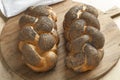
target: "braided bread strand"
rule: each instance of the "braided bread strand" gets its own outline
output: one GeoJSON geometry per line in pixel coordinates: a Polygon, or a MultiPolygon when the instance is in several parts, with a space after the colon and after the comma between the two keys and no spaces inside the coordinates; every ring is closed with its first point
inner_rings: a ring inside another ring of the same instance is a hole
{"type": "Polygon", "coordinates": [[[55,21],[56,23],[57,19],[56,15],[52,10],[52,8],[48,6],[41,5],[36,7],[31,7],[26,10],[24,15],[20,18],[19,23],[21,29],[19,37],[20,41],[18,45],[19,45],[19,48],[22,54],[22,58],[26,65],[32,69],[33,70],[37,72],[43,72],[47,71],[51,69],[56,65],[57,59],[57,48],[58,40],[57,27],[55,21]]]}
{"type": "Polygon", "coordinates": [[[83,72],[94,69],[100,62],[103,57],[104,53],[103,48],[105,40],[103,35],[100,31],[100,26],[99,22],[97,18],[98,17],[98,13],[96,9],[93,7],[89,5],[83,5],[81,6],[75,6],[73,7],[66,13],[65,18],[63,23],[64,31],[65,38],[67,42],[66,45],[66,47],[68,51],[68,56],[66,58],[66,63],[67,67],[72,69],[77,72],[83,72]]]}

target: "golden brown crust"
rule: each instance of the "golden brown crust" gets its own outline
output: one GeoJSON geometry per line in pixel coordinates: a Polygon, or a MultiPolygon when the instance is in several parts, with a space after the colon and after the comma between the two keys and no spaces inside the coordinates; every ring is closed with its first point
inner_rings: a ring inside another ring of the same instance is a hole
{"type": "Polygon", "coordinates": [[[99,63],[103,57],[104,53],[103,48],[105,40],[103,35],[100,31],[100,26],[99,22],[97,18],[98,17],[98,13],[96,9],[93,7],[89,5],[83,5],[81,6],[75,6],[70,9],[66,14],[65,17],[63,24],[64,30],[64,34],[65,38],[67,41],[66,47],[68,52],[67,58],[66,59],[66,63],[67,67],[72,69],[77,72],[83,72],[94,69],[99,63]]]}
{"type": "Polygon", "coordinates": [[[41,58],[41,62],[36,66],[32,65],[28,63],[25,64],[27,65],[33,70],[37,72],[44,72],[49,70],[53,68],[55,65],[57,61],[57,56],[54,52],[50,51],[51,52],[47,52],[43,55],[45,56],[41,58]]]}
{"type": "Polygon", "coordinates": [[[33,70],[37,72],[43,72],[48,71],[53,68],[56,64],[57,60],[57,52],[58,38],[56,22],[57,20],[56,14],[53,12],[51,7],[47,6],[39,6],[35,7],[31,7],[26,10],[24,15],[20,18],[19,23],[21,29],[19,37],[20,41],[18,45],[19,47],[20,52],[21,50],[23,60],[25,64],[33,70]]]}

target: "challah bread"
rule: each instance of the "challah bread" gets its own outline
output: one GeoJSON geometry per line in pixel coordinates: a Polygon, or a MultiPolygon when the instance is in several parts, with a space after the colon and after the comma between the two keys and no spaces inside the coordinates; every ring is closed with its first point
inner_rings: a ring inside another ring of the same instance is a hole
{"type": "Polygon", "coordinates": [[[98,17],[98,13],[96,9],[93,7],[89,5],[84,5],[78,6],[78,5],[73,7],[65,14],[64,23],[63,21],[64,32],[64,36],[66,40],[66,48],[68,52],[66,59],[66,66],[77,72],[83,72],[94,69],[100,62],[103,57],[104,53],[103,47],[104,45],[105,40],[103,35],[100,31],[100,26],[99,22],[97,18],[98,17]]]}
{"type": "Polygon", "coordinates": [[[56,65],[57,59],[57,51],[58,38],[56,22],[57,20],[56,14],[52,11],[52,8],[48,6],[41,5],[36,7],[31,7],[27,9],[22,17],[20,18],[19,23],[20,28],[21,28],[19,36],[20,41],[19,44],[19,48],[22,54],[22,59],[28,67],[29,67],[33,70],[37,72],[43,72],[47,71],[51,69],[56,65]]]}

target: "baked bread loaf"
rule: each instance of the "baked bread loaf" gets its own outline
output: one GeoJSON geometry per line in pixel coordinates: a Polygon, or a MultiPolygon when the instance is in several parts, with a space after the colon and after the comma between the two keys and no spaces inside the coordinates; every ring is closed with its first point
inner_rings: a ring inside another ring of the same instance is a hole
{"type": "Polygon", "coordinates": [[[19,44],[19,50],[20,50],[22,54],[22,58],[26,65],[32,69],[33,70],[37,72],[43,72],[47,71],[51,69],[56,65],[57,59],[57,55],[56,53],[58,41],[59,40],[58,38],[56,22],[57,20],[56,14],[53,12],[52,8],[48,6],[41,5],[36,7],[31,7],[27,9],[22,17],[20,18],[19,23],[20,28],[21,28],[19,36],[20,41],[19,44]]]}
{"type": "Polygon", "coordinates": [[[103,57],[104,53],[103,48],[105,40],[103,35],[100,31],[100,26],[99,22],[97,18],[98,17],[98,13],[96,9],[93,7],[89,5],[84,5],[78,6],[79,5],[72,7],[65,15],[64,21],[63,24],[64,30],[64,34],[67,44],[66,42],[66,46],[68,53],[66,59],[66,63],[67,67],[72,69],[77,72],[83,72],[94,69],[99,63],[103,57]]]}

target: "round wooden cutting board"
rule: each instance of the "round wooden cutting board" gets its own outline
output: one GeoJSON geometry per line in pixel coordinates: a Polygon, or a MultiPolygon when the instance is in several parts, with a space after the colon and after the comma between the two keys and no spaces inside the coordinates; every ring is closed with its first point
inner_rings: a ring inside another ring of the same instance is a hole
{"type": "Polygon", "coordinates": [[[114,67],[118,60],[120,55],[120,34],[119,30],[116,25],[112,20],[111,18],[106,15],[102,14],[104,13],[99,13],[99,19],[101,26],[101,31],[104,35],[106,40],[104,48],[105,52],[103,60],[101,62],[98,67],[97,66],[94,70],[83,73],[78,73],[74,72],[66,67],[64,62],[67,52],[66,52],[64,43],[65,43],[63,36],[63,28],[62,24],[64,17],[65,14],[72,6],[77,5],[82,5],[79,3],[75,3],[69,0],[64,2],[56,4],[57,5],[52,5],[54,11],[57,13],[58,19],[57,23],[58,27],[58,31],[60,39],[60,42],[58,46],[58,60],[55,68],[50,71],[43,73],[38,73],[34,72],[30,69],[22,62],[21,58],[21,54],[19,50],[18,49],[18,36],[20,29],[18,23],[19,19],[22,14],[12,18],[8,20],[1,34],[0,40],[1,52],[2,56],[9,67],[9,68],[21,77],[26,80],[94,80],[99,78],[103,75],[105,74],[114,67]]]}

